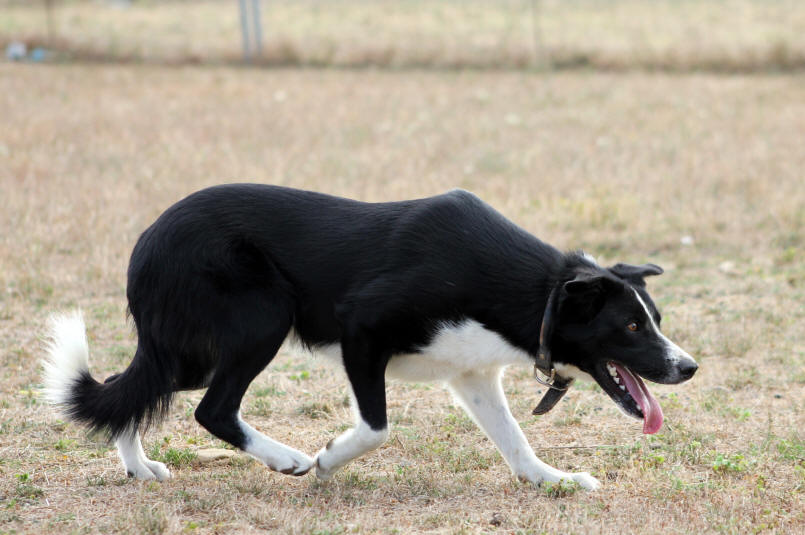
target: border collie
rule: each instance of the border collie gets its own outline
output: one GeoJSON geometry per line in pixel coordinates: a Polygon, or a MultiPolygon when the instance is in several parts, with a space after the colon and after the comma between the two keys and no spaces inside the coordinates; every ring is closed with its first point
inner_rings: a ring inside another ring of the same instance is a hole
{"type": "Polygon", "coordinates": [[[516,477],[531,482],[571,480],[590,490],[600,485],[589,473],[565,473],[538,460],[510,411],[501,386],[502,369],[511,364],[532,365],[552,378],[547,393],[534,413],[548,412],[576,376],[595,380],[626,414],[643,420],[643,433],[656,433],[663,421],[662,409],[640,378],[671,385],[690,379],[698,367],[694,360],[659,331],[660,316],[645,287],[644,277],[663,273],[659,266],[619,264],[605,269],[584,253],[562,253],[517,226],[471,193],[459,190],[424,199],[384,203],[365,203],[316,193],[266,185],[230,183],[196,192],[169,208],[141,235],[131,255],[126,296],[139,341],[129,368],[98,383],[89,373],[85,329],[80,313],[54,317],[44,368],[46,396],[70,418],[114,440],[127,473],[135,478],[163,480],[171,476],[164,464],[146,458],[138,431],[164,416],[176,391],[207,388],[194,414],[198,422],[215,436],[243,450],[277,472],[300,476],[314,467],[319,478],[326,479],[350,461],[380,446],[388,438],[385,377],[414,381],[442,381],[500,451],[516,477]],[[250,383],[268,365],[289,333],[312,350],[327,354],[343,366],[350,385],[357,425],[323,447],[314,458],[263,435],[240,418],[240,403],[250,383]]]}

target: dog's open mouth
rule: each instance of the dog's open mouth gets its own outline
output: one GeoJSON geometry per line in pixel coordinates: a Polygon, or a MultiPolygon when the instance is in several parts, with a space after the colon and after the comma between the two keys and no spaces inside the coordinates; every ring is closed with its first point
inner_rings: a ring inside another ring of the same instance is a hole
{"type": "Polygon", "coordinates": [[[640,377],[621,364],[611,361],[606,361],[595,368],[595,379],[603,389],[627,414],[644,421],[643,428],[643,433],[648,434],[656,433],[663,424],[663,415],[662,410],[656,398],[652,395],[643,381],[640,377]]]}

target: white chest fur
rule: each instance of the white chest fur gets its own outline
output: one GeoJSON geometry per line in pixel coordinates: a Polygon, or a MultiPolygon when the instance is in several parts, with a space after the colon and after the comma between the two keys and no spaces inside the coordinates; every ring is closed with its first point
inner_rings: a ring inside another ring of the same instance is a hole
{"type": "MultiPolygon", "coordinates": [[[[487,329],[474,320],[466,320],[460,323],[446,323],[441,326],[432,340],[428,345],[421,348],[419,353],[393,356],[386,369],[387,377],[408,381],[419,382],[446,381],[470,371],[478,371],[488,369],[497,369],[513,364],[530,364],[534,361],[527,353],[511,345],[497,333],[487,329]]],[[[342,359],[340,344],[317,347],[316,352],[341,365],[342,359]]]]}

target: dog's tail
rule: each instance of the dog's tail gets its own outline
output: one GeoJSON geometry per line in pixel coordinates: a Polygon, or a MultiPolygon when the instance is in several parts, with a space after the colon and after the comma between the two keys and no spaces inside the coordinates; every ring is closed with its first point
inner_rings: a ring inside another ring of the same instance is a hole
{"type": "Polygon", "coordinates": [[[84,424],[94,432],[101,432],[112,440],[122,433],[137,430],[142,422],[147,424],[161,416],[167,411],[172,397],[168,378],[152,369],[154,362],[142,355],[140,347],[128,369],[100,383],[91,376],[88,365],[89,353],[84,322],[81,313],[77,311],[70,314],[52,316],[46,345],[47,355],[43,362],[44,374],[45,398],[51,403],[59,407],[68,419],[84,424]]]}

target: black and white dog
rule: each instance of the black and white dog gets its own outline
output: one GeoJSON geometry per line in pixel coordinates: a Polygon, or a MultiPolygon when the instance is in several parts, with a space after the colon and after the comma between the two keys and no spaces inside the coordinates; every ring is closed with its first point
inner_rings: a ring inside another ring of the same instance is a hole
{"type": "Polygon", "coordinates": [[[572,480],[591,490],[600,484],[587,473],[564,473],[538,460],[509,410],[501,385],[502,369],[511,364],[534,365],[554,381],[535,413],[547,412],[577,376],[592,377],[626,414],[644,420],[643,432],[655,433],[662,424],[662,410],[641,379],[674,385],[690,378],[698,368],[693,359],[659,332],[660,314],[645,289],[644,277],[663,273],[656,265],[601,267],[583,253],[564,254],[524,231],[472,194],[459,190],[420,200],[371,204],[310,192],[257,184],[232,184],[198,191],[168,209],[141,235],[133,251],[128,272],[127,298],[138,337],[137,350],[128,369],[99,383],[89,373],[85,327],[79,313],[54,318],[45,369],[46,395],[71,418],[114,439],[128,475],[143,479],[168,479],[166,466],[145,457],[138,430],[166,413],[175,391],[208,388],[194,415],[207,430],[279,472],[301,476],[315,466],[317,476],[324,480],[353,459],[380,446],[388,436],[384,378],[445,382],[472,418],[495,443],[517,478],[531,482],[572,480]],[[340,361],[349,380],[357,422],[354,428],[333,439],[314,458],[263,435],[241,419],[239,408],[248,385],[267,366],[290,333],[308,347],[340,361]]]}

